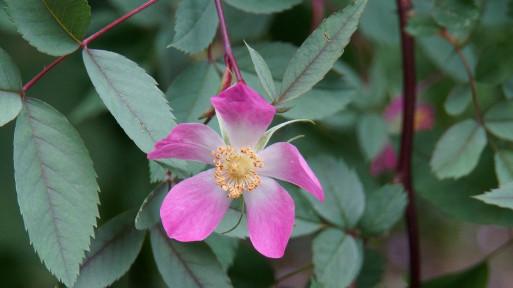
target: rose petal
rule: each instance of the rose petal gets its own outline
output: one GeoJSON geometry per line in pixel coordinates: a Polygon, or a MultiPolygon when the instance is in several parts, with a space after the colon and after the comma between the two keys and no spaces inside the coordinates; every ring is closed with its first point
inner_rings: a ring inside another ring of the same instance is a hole
{"type": "Polygon", "coordinates": [[[175,126],[167,137],[157,142],[153,151],[152,151],[147,155],[148,159],[175,158],[185,160],[197,161],[209,164],[213,164],[213,157],[210,153],[218,148],[217,147],[225,145],[220,136],[212,129],[205,125],[197,123],[184,123],[175,126]]]}
{"type": "Polygon", "coordinates": [[[160,212],[162,223],[169,237],[181,241],[202,241],[212,233],[230,206],[231,200],[226,197],[226,193],[216,186],[213,175],[215,169],[210,169],[185,180],[173,187],[165,198],[161,207],[160,212]]]}
{"type": "Polygon", "coordinates": [[[319,181],[313,172],[295,146],[289,143],[283,142],[279,142],[267,147],[257,155],[263,159],[264,168],[258,169],[258,174],[269,176],[274,178],[292,183],[308,191],[321,201],[323,201],[324,197],[322,187],[319,181]]]}
{"type": "Polygon", "coordinates": [[[261,177],[262,183],[254,191],[244,192],[244,199],[246,204],[248,232],[252,243],[256,250],[267,257],[274,258],[279,258],[283,256],[284,252],[292,231],[294,223],[294,203],[291,197],[286,190],[281,187],[276,181],[267,177],[261,177]]]}
{"type": "Polygon", "coordinates": [[[240,83],[227,89],[211,99],[213,105],[217,114],[223,121],[225,125],[231,145],[237,149],[243,147],[254,147],[267,128],[270,124],[275,114],[275,108],[264,100],[259,94],[244,84],[240,83]]]}

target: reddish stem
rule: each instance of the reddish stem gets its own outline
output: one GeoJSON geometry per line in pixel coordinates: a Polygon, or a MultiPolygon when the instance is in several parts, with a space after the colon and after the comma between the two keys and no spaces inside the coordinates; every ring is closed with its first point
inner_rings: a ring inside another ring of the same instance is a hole
{"type": "Polygon", "coordinates": [[[160,0],[150,0],[118,19],[106,26],[102,29],[87,38],[82,42],[80,46],[85,48],[88,44],[88,43],[92,41],[119,24],[153,4],[160,0]]]}
{"type": "Polygon", "coordinates": [[[49,71],[55,66],[58,64],[70,55],[72,54],[67,54],[60,57],[53,62],[48,66],[46,67],[40,72],[32,79],[26,84],[23,86],[22,91],[22,95],[24,95],[27,90],[32,86],[49,71]]]}
{"type": "Polygon", "coordinates": [[[402,48],[403,81],[404,97],[403,118],[401,142],[401,147],[398,165],[396,169],[396,178],[398,182],[402,183],[407,192],[409,201],[406,210],[410,259],[410,287],[415,288],[420,287],[420,250],[415,197],[413,190],[411,165],[413,146],[415,102],[416,100],[415,93],[416,83],[414,49],[414,41],[412,37],[405,32],[408,17],[407,13],[412,9],[412,4],[410,0],[397,0],[400,24],[402,48]]]}
{"type": "Polygon", "coordinates": [[[236,78],[238,82],[244,82],[240,71],[232,50],[228,33],[224,14],[221,2],[221,0],[215,0],[215,3],[219,19],[219,24],[222,37],[224,46],[225,54],[224,58],[226,66],[235,73],[236,78]]]}
{"type": "Polygon", "coordinates": [[[69,54],[61,56],[53,62],[48,66],[46,67],[25,85],[22,89],[23,94],[41,78],[49,71],[67,57],[81,48],[85,47],[92,41],[105,33],[119,24],[153,4],[160,0],[150,0],[118,19],[113,22],[84,40],[80,44],[79,49],[76,50],[69,54]]]}

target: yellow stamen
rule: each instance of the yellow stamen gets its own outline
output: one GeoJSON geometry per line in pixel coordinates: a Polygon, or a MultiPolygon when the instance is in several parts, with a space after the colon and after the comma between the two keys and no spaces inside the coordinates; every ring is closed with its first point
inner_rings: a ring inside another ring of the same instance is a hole
{"type": "Polygon", "coordinates": [[[251,191],[258,187],[261,183],[260,178],[254,168],[263,168],[263,160],[256,155],[252,148],[248,147],[240,148],[238,151],[230,146],[219,146],[216,151],[212,151],[213,161],[216,167],[214,173],[214,177],[216,180],[216,185],[220,186],[223,191],[227,191],[228,193],[227,197],[236,199],[241,195],[243,191],[251,191]]]}

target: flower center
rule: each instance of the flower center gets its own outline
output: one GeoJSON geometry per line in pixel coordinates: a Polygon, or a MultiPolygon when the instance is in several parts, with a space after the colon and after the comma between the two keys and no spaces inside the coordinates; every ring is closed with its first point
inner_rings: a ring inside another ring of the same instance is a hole
{"type": "Polygon", "coordinates": [[[263,168],[263,160],[256,155],[252,148],[248,147],[240,148],[238,151],[230,146],[219,146],[216,151],[212,151],[213,161],[216,167],[215,169],[214,176],[217,185],[221,187],[223,191],[227,191],[228,193],[227,197],[236,199],[241,195],[243,191],[252,191],[261,184],[260,178],[254,168],[263,168]]]}

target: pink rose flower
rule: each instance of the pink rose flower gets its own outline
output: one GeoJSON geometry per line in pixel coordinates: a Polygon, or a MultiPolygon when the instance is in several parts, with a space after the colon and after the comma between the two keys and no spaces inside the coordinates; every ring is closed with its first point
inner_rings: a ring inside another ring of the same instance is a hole
{"type": "Polygon", "coordinates": [[[260,151],[257,145],[274,117],[275,108],[242,82],[227,89],[211,99],[214,108],[226,134],[227,143],[211,128],[203,124],[187,123],[177,125],[166,138],[156,143],[155,149],[148,154],[148,159],[173,158],[194,161],[210,164],[214,167],[185,180],[174,186],[163,201],[160,212],[163,225],[169,237],[181,241],[202,241],[212,233],[228,209],[233,199],[243,196],[246,207],[248,231],[252,243],[257,251],[270,258],[282,257],[291,234],[294,223],[294,203],[290,195],[273,178],[292,183],[308,191],[323,202],[323,190],[318,180],[296,147],[291,144],[283,142],[275,143],[260,151]]]}

